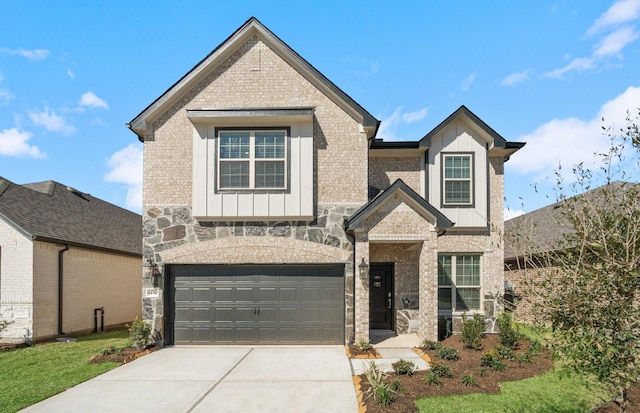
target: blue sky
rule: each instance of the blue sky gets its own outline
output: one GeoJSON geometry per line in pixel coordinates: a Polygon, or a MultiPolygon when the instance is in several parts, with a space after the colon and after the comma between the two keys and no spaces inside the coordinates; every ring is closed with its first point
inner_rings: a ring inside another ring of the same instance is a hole
{"type": "Polygon", "coordinates": [[[551,202],[553,171],[561,163],[565,168],[581,161],[590,162],[594,152],[607,147],[608,141],[602,134],[601,125],[623,126],[626,110],[640,107],[640,0],[600,1],[573,0],[500,2],[494,1],[355,2],[351,1],[298,2],[256,1],[213,2],[111,1],[106,2],[46,1],[2,1],[0,17],[0,175],[19,184],[52,179],[140,213],[142,146],[125,125],[253,15],[383,123],[378,136],[388,140],[418,140],[463,103],[509,141],[526,141],[528,145],[507,163],[505,175],[506,201],[513,212],[533,210],[551,202]]]}

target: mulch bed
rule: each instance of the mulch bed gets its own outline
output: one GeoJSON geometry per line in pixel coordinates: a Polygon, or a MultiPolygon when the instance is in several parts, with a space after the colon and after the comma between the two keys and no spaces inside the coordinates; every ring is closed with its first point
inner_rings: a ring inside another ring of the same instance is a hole
{"type": "MultiPolygon", "coordinates": [[[[637,383],[634,387],[630,388],[628,392],[629,405],[626,410],[626,413],[640,413],[640,383],[637,383]]],[[[619,413],[619,408],[617,404],[613,402],[609,402],[602,405],[592,411],[592,413],[619,413]]]]}
{"type": "MultiPolygon", "coordinates": [[[[450,366],[453,374],[453,378],[441,378],[443,385],[440,387],[427,385],[422,381],[426,371],[416,371],[413,376],[396,375],[395,373],[389,373],[389,380],[399,380],[406,391],[400,393],[390,406],[379,406],[374,404],[372,400],[365,397],[366,413],[399,413],[418,412],[413,399],[420,397],[428,397],[457,394],[480,393],[496,393],[500,391],[499,383],[506,381],[516,381],[536,376],[548,371],[554,366],[549,352],[542,350],[536,355],[532,363],[520,363],[515,360],[504,360],[505,367],[504,371],[496,371],[486,367],[482,376],[480,376],[480,358],[483,353],[493,350],[498,344],[499,335],[486,335],[482,342],[482,349],[478,351],[464,348],[459,336],[452,336],[443,341],[443,345],[453,347],[460,351],[460,361],[449,361],[439,360],[431,350],[425,351],[434,362],[442,362],[450,366]],[[459,380],[470,373],[478,381],[478,386],[465,386],[459,380]]],[[[529,349],[531,343],[522,339],[515,355],[522,354],[529,349]]],[[[362,375],[362,388],[365,393],[370,387],[366,378],[362,375]]]]}
{"type": "Polygon", "coordinates": [[[346,345],[346,351],[347,357],[351,359],[375,359],[381,357],[379,353],[373,347],[367,350],[363,351],[355,345],[346,345]]]}
{"type": "Polygon", "coordinates": [[[152,346],[142,350],[132,347],[128,347],[112,352],[105,354],[98,354],[93,356],[90,360],[91,363],[97,363],[109,361],[118,363],[125,364],[134,360],[140,357],[150,353],[160,348],[159,346],[152,346]]]}

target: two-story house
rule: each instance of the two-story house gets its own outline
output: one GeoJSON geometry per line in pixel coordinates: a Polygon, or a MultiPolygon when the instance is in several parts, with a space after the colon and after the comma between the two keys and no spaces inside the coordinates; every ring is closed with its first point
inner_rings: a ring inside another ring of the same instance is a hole
{"type": "Polygon", "coordinates": [[[466,108],[461,107],[418,142],[384,142],[374,139],[380,122],[254,18],[250,19],[127,125],[144,144],[143,253],[156,275],[144,281],[143,313],[164,343],[342,343],[368,337],[370,329],[418,332],[423,338],[437,338],[438,319],[458,319],[463,312],[482,312],[491,319],[498,309],[497,298],[503,291],[503,251],[499,235],[503,225],[503,162],[523,145],[507,141],[466,108]]]}

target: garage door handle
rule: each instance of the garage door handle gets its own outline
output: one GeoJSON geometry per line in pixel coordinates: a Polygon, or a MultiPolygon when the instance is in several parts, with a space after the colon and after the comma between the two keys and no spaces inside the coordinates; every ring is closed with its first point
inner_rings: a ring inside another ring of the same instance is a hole
{"type": "Polygon", "coordinates": [[[260,313],[260,308],[254,308],[253,310],[254,312],[254,316],[255,314],[259,315],[260,313]]]}

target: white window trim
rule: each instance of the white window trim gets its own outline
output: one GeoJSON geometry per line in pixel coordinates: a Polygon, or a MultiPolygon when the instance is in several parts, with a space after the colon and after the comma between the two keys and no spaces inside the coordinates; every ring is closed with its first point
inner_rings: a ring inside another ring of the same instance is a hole
{"type": "Polygon", "coordinates": [[[451,291],[451,309],[442,309],[438,308],[438,315],[460,315],[464,313],[481,313],[484,311],[483,304],[483,271],[484,263],[482,254],[472,253],[441,253],[437,255],[439,261],[440,256],[449,256],[452,258],[451,265],[451,285],[447,286],[442,286],[438,285],[438,291],[442,288],[449,288],[451,291]],[[459,288],[462,289],[479,289],[479,307],[476,309],[472,308],[467,310],[457,310],[456,293],[457,286],[456,285],[456,259],[461,256],[479,256],[479,284],[472,286],[466,285],[459,288]]]}
{"type": "Polygon", "coordinates": [[[221,127],[216,129],[216,158],[215,162],[216,178],[216,184],[215,188],[216,192],[285,192],[290,189],[289,170],[290,154],[289,149],[290,127],[251,127],[247,128],[241,127],[221,127]],[[255,158],[255,134],[258,132],[284,132],[284,158],[255,158]],[[250,140],[249,145],[249,158],[220,158],[220,144],[221,142],[220,135],[225,132],[248,132],[250,140]],[[284,165],[284,187],[255,187],[255,164],[260,161],[283,161],[284,165]],[[249,187],[226,187],[222,188],[220,183],[221,175],[221,163],[228,162],[249,162],[249,187]]]}
{"type": "Polygon", "coordinates": [[[451,152],[449,153],[442,153],[441,161],[442,165],[441,173],[442,175],[441,201],[442,207],[474,207],[475,201],[474,191],[475,191],[475,171],[474,167],[475,163],[475,154],[472,152],[451,152]],[[469,158],[470,168],[470,178],[446,178],[446,158],[450,158],[453,157],[465,157],[469,158]],[[469,181],[469,202],[448,202],[446,199],[446,183],[450,181],[469,181]]]}

